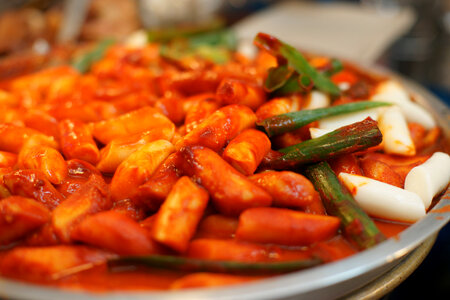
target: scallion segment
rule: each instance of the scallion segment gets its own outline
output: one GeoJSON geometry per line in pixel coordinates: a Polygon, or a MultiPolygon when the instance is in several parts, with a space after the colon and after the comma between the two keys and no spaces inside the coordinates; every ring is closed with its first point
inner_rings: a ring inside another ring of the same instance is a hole
{"type": "Polygon", "coordinates": [[[285,43],[274,37],[264,33],[258,33],[254,40],[255,45],[268,51],[275,56],[280,57],[286,60],[290,66],[292,66],[299,74],[308,76],[312,81],[317,89],[335,96],[340,95],[340,90],[328,77],[322,74],[309,64],[305,57],[297,50],[293,47],[285,43]]]}
{"type": "Polygon", "coordinates": [[[110,268],[128,266],[136,266],[168,269],[193,272],[211,272],[249,274],[277,274],[290,272],[315,266],[324,262],[318,258],[310,258],[302,260],[274,262],[250,262],[228,261],[220,261],[181,257],[179,256],[157,255],[148,255],[144,256],[125,256],[107,261],[110,268]]]}
{"type": "Polygon", "coordinates": [[[306,174],[320,195],[324,205],[328,214],[338,217],[341,221],[342,230],[347,238],[357,247],[361,250],[369,248],[387,239],[379,230],[372,220],[356,202],[350,193],[341,183],[327,162],[322,162],[306,167],[306,174]]]}
{"type": "Polygon", "coordinates": [[[279,150],[280,155],[274,157],[270,160],[264,162],[264,167],[272,169],[291,169],[304,164],[316,162],[330,159],[339,155],[361,151],[380,144],[382,140],[382,135],[377,126],[377,122],[369,118],[365,120],[341,127],[336,130],[317,138],[308,140],[292,146],[279,150]]]}
{"type": "Polygon", "coordinates": [[[76,69],[81,73],[85,73],[88,72],[93,64],[103,58],[103,57],[107,50],[115,42],[110,39],[105,39],[96,45],[92,50],[77,57],[76,57],[72,63],[72,67],[76,69]]]}
{"type": "Polygon", "coordinates": [[[274,116],[263,120],[256,124],[264,128],[269,137],[292,131],[306,125],[314,121],[329,117],[378,107],[392,105],[386,102],[366,101],[360,101],[323,108],[297,111],[274,116]]]}

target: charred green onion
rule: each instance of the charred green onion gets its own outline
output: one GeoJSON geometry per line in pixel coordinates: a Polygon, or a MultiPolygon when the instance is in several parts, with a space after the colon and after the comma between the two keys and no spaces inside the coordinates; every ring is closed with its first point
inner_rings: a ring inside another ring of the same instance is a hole
{"type": "Polygon", "coordinates": [[[306,172],[307,177],[309,178],[320,195],[328,214],[335,216],[340,218],[343,232],[350,241],[361,250],[369,248],[385,240],[385,236],[381,233],[372,220],[355,201],[350,193],[340,182],[327,162],[321,162],[307,167],[306,172]]]}
{"type": "Polygon", "coordinates": [[[280,155],[264,163],[265,167],[276,169],[294,168],[303,164],[327,160],[339,155],[360,151],[378,145],[382,140],[382,135],[377,126],[377,122],[369,118],[363,121],[354,123],[350,125],[342,127],[334,131],[317,138],[308,140],[298,144],[279,150],[280,155]]]}

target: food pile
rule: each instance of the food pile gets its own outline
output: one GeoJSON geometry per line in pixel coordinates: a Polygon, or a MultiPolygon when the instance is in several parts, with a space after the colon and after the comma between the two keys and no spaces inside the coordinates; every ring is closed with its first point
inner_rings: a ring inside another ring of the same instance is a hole
{"type": "Polygon", "coordinates": [[[252,60],[235,52],[232,40],[226,31],[216,33],[186,33],[183,38],[173,40],[163,33],[150,35],[151,43],[116,44],[107,40],[74,58],[72,65],[58,66],[0,82],[0,102],[3,108],[0,117],[0,275],[14,279],[78,289],[114,290],[127,289],[174,289],[239,283],[302,269],[337,260],[374,246],[421,219],[432,206],[434,198],[446,188],[450,178],[450,160],[445,138],[432,116],[414,101],[402,85],[395,80],[366,72],[336,59],[302,53],[274,37],[261,33],[254,38],[259,53],[252,60]]]}

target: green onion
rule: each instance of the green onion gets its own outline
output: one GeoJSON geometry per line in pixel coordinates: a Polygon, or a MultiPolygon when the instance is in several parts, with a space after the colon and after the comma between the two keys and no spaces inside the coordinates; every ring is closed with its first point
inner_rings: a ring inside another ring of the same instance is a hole
{"type": "Polygon", "coordinates": [[[369,248],[387,239],[379,230],[372,220],[362,209],[356,202],[350,193],[341,183],[327,162],[322,162],[306,167],[306,174],[313,184],[315,188],[319,193],[328,214],[338,217],[341,221],[342,230],[347,238],[357,247],[361,250],[369,248]]]}
{"type": "Polygon", "coordinates": [[[220,19],[215,19],[210,22],[198,25],[188,26],[184,26],[170,27],[162,29],[159,29],[148,31],[147,36],[149,42],[160,42],[164,43],[172,40],[178,38],[187,38],[205,33],[219,30],[225,26],[224,21],[220,19]]]}
{"type": "Polygon", "coordinates": [[[317,120],[332,116],[340,115],[372,108],[390,105],[392,104],[386,102],[366,101],[360,101],[323,108],[307,110],[303,110],[274,116],[263,120],[256,124],[264,128],[269,137],[277,135],[297,129],[310,123],[317,120]]]}
{"type": "Polygon", "coordinates": [[[88,72],[93,64],[101,59],[104,55],[107,50],[114,42],[114,41],[110,39],[106,39],[97,44],[95,48],[88,52],[82,55],[75,58],[71,65],[81,73],[88,72]]]}
{"type": "Polygon", "coordinates": [[[260,33],[254,38],[254,43],[259,47],[265,49],[270,52],[275,56],[284,58],[298,73],[310,77],[316,88],[335,96],[340,95],[340,90],[328,77],[322,74],[310,65],[300,52],[293,47],[281,41],[276,38],[264,33],[260,33]]]}
{"type": "Polygon", "coordinates": [[[294,71],[286,65],[279,65],[281,66],[270,68],[268,71],[268,75],[264,84],[264,89],[268,92],[272,92],[280,88],[286,84],[286,83],[290,78],[294,71]]]}
{"type": "Polygon", "coordinates": [[[332,59],[329,68],[323,72],[324,74],[325,75],[329,77],[343,70],[343,65],[341,61],[337,59],[332,59]]]}
{"type": "Polygon", "coordinates": [[[250,262],[228,261],[220,261],[189,258],[176,256],[156,255],[148,255],[146,256],[125,256],[114,259],[108,261],[108,267],[113,268],[119,266],[137,266],[169,269],[193,272],[211,272],[249,274],[276,274],[289,272],[307,268],[320,264],[324,261],[318,258],[310,258],[302,260],[274,262],[250,262]]]}
{"type": "Polygon", "coordinates": [[[292,146],[279,150],[279,156],[274,157],[269,160],[264,162],[264,167],[274,169],[285,169],[294,168],[300,165],[310,163],[326,160],[330,159],[339,155],[361,151],[380,144],[382,140],[382,135],[377,126],[377,122],[369,118],[363,121],[354,123],[350,125],[342,127],[334,131],[317,138],[308,140],[292,146]]]}
{"type": "Polygon", "coordinates": [[[234,34],[231,30],[220,30],[212,32],[204,32],[186,37],[176,38],[168,42],[161,45],[160,52],[161,56],[172,61],[180,61],[184,59],[199,57],[213,62],[217,64],[222,64],[228,62],[232,56],[232,52],[236,46],[236,38],[234,34]]]}

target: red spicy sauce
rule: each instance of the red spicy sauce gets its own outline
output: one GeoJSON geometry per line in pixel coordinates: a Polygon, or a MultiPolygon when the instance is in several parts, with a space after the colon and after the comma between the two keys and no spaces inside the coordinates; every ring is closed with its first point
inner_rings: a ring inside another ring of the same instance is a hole
{"type": "Polygon", "coordinates": [[[393,238],[397,239],[399,234],[404,230],[408,228],[410,224],[404,223],[400,223],[392,221],[384,220],[374,220],[375,223],[379,230],[388,238],[393,238]]]}

